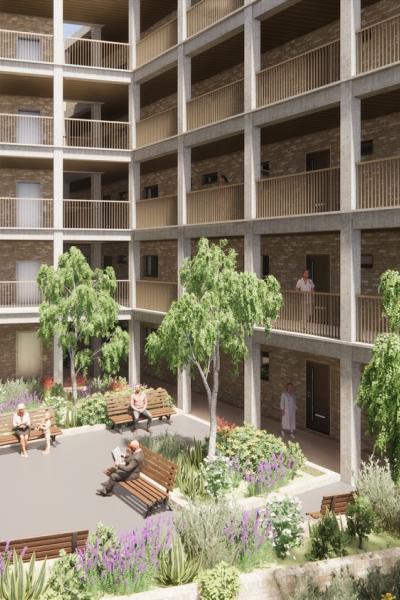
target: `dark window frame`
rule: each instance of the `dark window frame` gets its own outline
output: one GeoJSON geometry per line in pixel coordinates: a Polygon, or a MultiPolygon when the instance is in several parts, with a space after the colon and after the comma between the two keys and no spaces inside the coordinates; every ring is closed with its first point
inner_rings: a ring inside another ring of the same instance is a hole
{"type": "Polygon", "coordinates": [[[143,255],[143,276],[150,278],[158,278],[159,274],[159,255],[143,255]]]}

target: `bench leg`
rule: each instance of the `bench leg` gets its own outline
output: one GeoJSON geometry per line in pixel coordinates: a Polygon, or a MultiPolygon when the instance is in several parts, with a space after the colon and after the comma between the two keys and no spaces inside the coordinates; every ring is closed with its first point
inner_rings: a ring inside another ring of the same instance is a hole
{"type": "Polygon", "coordinates": [[[53,445],[54,446],[56,442],[56,437],[57,436],[53,435],[51,437],[51,445],[53,445]]]}

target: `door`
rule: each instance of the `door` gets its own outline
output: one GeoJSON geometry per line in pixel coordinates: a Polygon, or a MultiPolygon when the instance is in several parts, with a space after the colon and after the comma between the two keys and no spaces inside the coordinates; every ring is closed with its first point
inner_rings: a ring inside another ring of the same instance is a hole
{"type": "Polygon", "coordinates": [[[42,226],[42,218],[41,185],[39,182],[17,182],[16,191],[17,200],[16,215],[16,223],[17,227],[25,227],[36,228],[42,226]]]}
{"type": "Polygon", "coordinates": [[[16,136],[17,143],[32,144],[41,144],[42,142],[41,119],[37,118],[40,116],[40,111],[34,111],[18,110],[18,115],[22,116],[17,119],[16,136]]]}
{"type": "Polygon", "coordinates": [[[330,255],[306,255],[306,264],[308,271],[309,269],[310,277],[315,284],[316,292],[323,292],[327,293],[330,292],[330,255]]]}
{"type": "Polygon", "coordinates": [[[39,304],[39,289],[36,280],[40,267],[40,262],[36,261],[17,261],[16,266],[16,281],[18,282],[17,287],[16,299],[19,306],[35,306],[39,304]]]}
{"type": "Polygon", "coordinates": [[[330,431],[330,366],[319,363],[306,362],[306,376],[307,396],[306,400],[307,428],[329,435],[330,431]]]}
{"type": "Polygon", "coordinates": [[[30,61],[40,61],[42,57],[41,56],[41,40],[32,36],[25,36],[21,35],[17,37],[16,54],[16,58],[18,59],[30,61]]]}
{"type": "Polygon", "coordinates": [[[328,149],[318,151],[309,153],[306,154],[306,171],[314,171],[322,169],[330,168],[330,150],[328,149]]]}
{"type": "Polygon", "coordinates": [[[33,377],[41,375],[42,358],[41,343],[36,333],[37,332],[17,332],[16,336],[16,375],[22,377],[33,377]]]}

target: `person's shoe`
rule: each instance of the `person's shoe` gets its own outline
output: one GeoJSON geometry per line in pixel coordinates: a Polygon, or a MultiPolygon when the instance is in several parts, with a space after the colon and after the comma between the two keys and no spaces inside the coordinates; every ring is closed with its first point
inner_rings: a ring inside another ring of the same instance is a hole
{"type": "Polygon", "coordinates": [[[146,430],[150,435],[151,433],[150,426],[147,426],[146,429],[146,430]]]}
{"type": "Polygon", "coordinates": [[[112,494],[103,489],[98,489],[97,491],[96,489],[96,494],[100,496],[107,497],[111,496],[112,494]]]}
{"type": "Polygon", "coordinates": [[[291,431],[290,436],[292,439],[295,439],[295,435],[293,431],[292,433],[291,431]]]}

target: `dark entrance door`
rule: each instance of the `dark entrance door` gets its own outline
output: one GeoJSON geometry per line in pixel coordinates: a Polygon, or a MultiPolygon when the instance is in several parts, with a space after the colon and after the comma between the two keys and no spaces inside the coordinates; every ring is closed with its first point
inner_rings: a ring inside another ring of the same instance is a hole
{"type": "Polygon", "coordinates": [[[307,255],[306,260],[306,264],[308,271],[309,269],[310,277],[314,283],[316,288],[316,292],[323,292],[327,293],[330,292],[330,255],[307,255]]]}
{"type": "Polygon", "coordinates": [[[323,169],[330,168],[330,149],[323,150],[314,152],[306,154],[306,171],[313,171],[323,169]]]}
{"type": "Polygon", "coordinates": [[[307,362],[307,404],[306,408],[307,412],[307,428],[329,435],[330,431],[330,366],[319,363],[307,362]]]}

